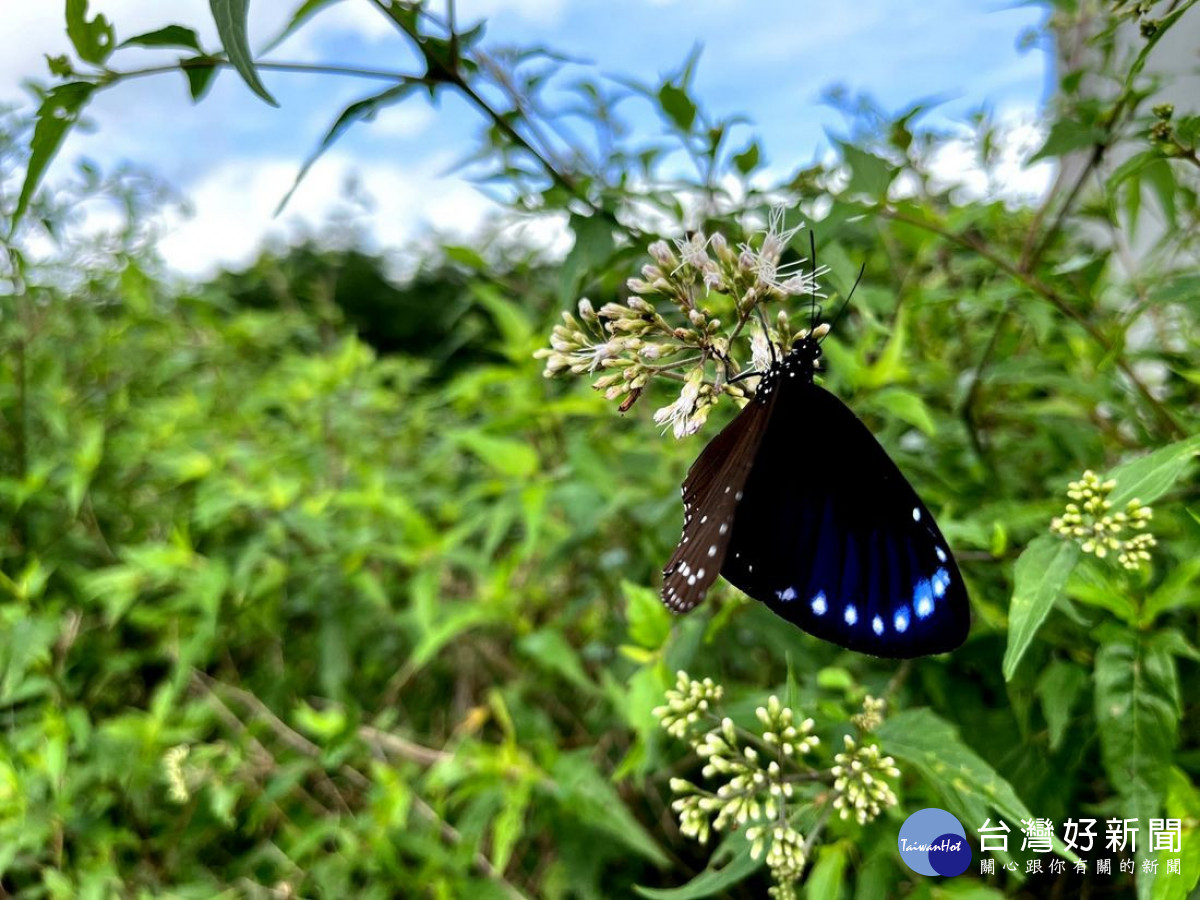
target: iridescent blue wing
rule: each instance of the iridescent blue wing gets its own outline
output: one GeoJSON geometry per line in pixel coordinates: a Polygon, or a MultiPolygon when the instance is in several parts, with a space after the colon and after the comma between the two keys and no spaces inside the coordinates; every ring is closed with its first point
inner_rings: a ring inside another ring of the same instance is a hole
{"type": "Polygon", "coordinates": [[[965,641],[970,625],[969,601],[959,569],[932,515],[871,433],[843,403],[824,389],[799,378],[782,382],[750,473],[744,483],[720,574],[744,592],[768,605],[775,613],[814,635],[856,651],[883,657],[905,658],[950,651],[965,641]]]}

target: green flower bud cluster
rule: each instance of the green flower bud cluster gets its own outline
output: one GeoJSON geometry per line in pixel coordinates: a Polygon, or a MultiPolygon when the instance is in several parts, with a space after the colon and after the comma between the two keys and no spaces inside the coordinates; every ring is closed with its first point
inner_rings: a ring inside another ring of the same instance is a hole
{"type": "Polygon", "coordinates": [[[1051,531],[1059,535],[1077,541],[1085,552],[1104,558],[1111,552],[1116,552],[1120,565],[1129,570],[1137,569],[1151,560],[1150,549],[1157,544],[1154,536],[1144,531],[1153,515],[1153,510],[1136,499],[1129,500],[1124,511],[1111,512],[1112,504],[1108,498],[1117,483],[1113,480],[1102,481],[1095,473],[1090,470],[1084,472],[1080,480],[1068,483],[1068,503],[1062,516],[1051,519],[1051,531]],[[1123,536],[1129,530],[1142,532],[1127,538],[1123,536]]]}
{"type": "Polygon", "coordinates": [[[831,771],[835,778],[834,787],[836,795],[832,804],[843,820],[853,815],[860,826],[874,819],[885,809],[895,805],[898,801],[887,779],[899,778],[900,772],[891,756],[882,756],[879,747],[875,745],[858,746],[853,737],[847,734],[844,738],[845,750],[835,756],[835,765],[831,771]]]}
{"type": "MultiPolygon", "coordinates": [[[[681,671],[674,687],[666,692],[667,703],[653,712],[671,735],[688,741],[703,763],[702,778],[717,782],[713,791],[678,776],[669,781],[682,834],[706,844],[712,834],[744,828],[754,859],[763,859],[776,883],[769,893],[776,898],[795,898],[795,884],[803,872],[810,851],[824,824],[816,826],[807,838],[795,825],[800,807],[829,804],[845,818],[853,811],[857,822],[863,825],[897,800],[886,779],[899,777],[894,761],[872,746],[858,747],[852,738],[846,738],[846,752],[836,755],[832,769],[806,759],[822,747],[812,718],[801,719],[774,694],[755,711],[759,730],[744,730],[716,710],[723,690],[709,679],[697,682],[681,671]]],[[[867,696],[862,713],[851,719],[862,730],[876,727],[882,720],[884,702],[867,696]]]]}

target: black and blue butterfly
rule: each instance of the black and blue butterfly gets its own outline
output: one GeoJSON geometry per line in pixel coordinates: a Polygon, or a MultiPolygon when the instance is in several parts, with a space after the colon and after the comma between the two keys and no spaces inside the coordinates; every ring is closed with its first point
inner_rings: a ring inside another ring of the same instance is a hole
{"type": "Polygon", "coordinates": [[[672,611],[687,612],[704,599],[718,574],[789,622],[818,637],[855,651],[882,657],[907,658],[953,650],[965,641],[970,625],[969,599],[960,571],[934,517],[865,425],[836,397],[815,383],[826,325],[806,333],[762,373],[752,400],[707,446],[690,469],[682,489],[685,517],[682,539],[664,570],[663,601],[672,611]]]}

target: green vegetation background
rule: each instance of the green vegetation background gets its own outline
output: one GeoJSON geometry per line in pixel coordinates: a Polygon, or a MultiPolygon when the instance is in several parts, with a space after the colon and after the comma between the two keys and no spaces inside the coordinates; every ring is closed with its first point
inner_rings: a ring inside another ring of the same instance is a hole
{"type": "MultiPolygon", "coordinates": [[[[1067,73],[1039,157],[1077,160],[1039,208],[964,198],[929,175],[935,151],[949,139],[918,127],[919,107],[891,115],[849,102],[839,161],[800,171],[768,193],[747,187],[761,164],[755,143],[730,147],[730,124],[709,119],[689,89],[692,62],[641,97],[659,106],[667,141],[695,162],[697,173],[669,183],[658,167],[666,150],[646,150],[625,139],[592,169],[539,171],[537,139],[515,142],[496,115],[479,158],[521,197],[569,215],[576,246],[561,266],[507,248],[444,246],[405,288],[384,278],[382,261],[358,250],[268,252],[249,270],[183,289],[162,274],[152,252],[153,214],[162,202],[134,176],[41,180],[62,134],[95,90],[114,89],[107,24],[68,2],[78,60],[54,61],[61,84],[45,93],[37,126],[10,116],[2,140],[7,281],[0,301],[0,895],[54,897],[761,897],[769,882],[734,834],[707,873],[712,850],[681,837],[670,809],[672,775],[702,781],[699,761],[666,736],[652,714],[680,668],[725,685],[730,715],[753,722],[753,709],[774,691],[814,718],[825,745],[838,747],[865,695],[887,696],[890,716],[875,738],[898,761],[900,804],[873,824],[831,821],[813,852],[807,895],[815,897],[1034,897],[1054,890],[1053,878],[1026,875],[1017,818],[1156,817],[1185,821],[1182,854],[1161,854],[1159,876],[1066,876],[1098,896],[1186,897],[1200,876],[1200,797],[1194,719],[1200,520],[1191,468],[1199,417],[1196,110],[1152,111],[1157,86],[1141,72],[1154,45],[1191,3],[1093,9],[1056,3],[1051,29],[1090,37],[1087,72],[1067,73]],[[798,201],[815,226],[821,259],[843,292],[868,264],[845,328],[831,342],[829,384],[869,424],[934,512],[958,555],[975,604],[969,643],[952,655],[895,665],[811,640],[726,586],[704,609],[673,619],[656,599],[658,572],[679,536],[678,484],[703,443],[734,410],[724,406],[696,438],[675,442],[650,423],[650,411],[675,397],[670,382],[653,385],[625,417],[582,383],[545,382],[534,356],[557,318],[585,292],[597,304],[621,298],[654,236],[617,223],[653,208],[678,236],[687,220],[679,195],[703,199],[704,228],[741,241],[742,214],[798,201]],[[1088,469],[1117,471],[1118,491],[1154,503],[1153,565],[1135,575],[1047,532],[1069,482],[1088,469]],[[1015,834],[1017,872],[936,882],[912,875],[896,854],[896,831],[908,813],[931,804],[959,813],[969,830],[1004,817],[1015,834]],[[72,232],[72,205],[89,196],[116,196],[127,204],[125,227],[98,240],[72,232]],[[1155,245],[1138,257],[1128,251],[1138,229],[1158,229],[1155,245]],[[59,250],[36,262],[28,242],[48,234],[59,250]],[[1165,857],[1183,856],[1182,875],[1165,875],[1165,857]]],[[[425,55],[438,90],[461,90],[486,73],[468,63],[474,36],[440,37],[395,6],[400,31],[425,55]]],[[[1003,128],[983,112],[971,125],[982,165],[993,165],[1003,128]]],[[[218,52],[181,64],[198,99],[218,52]]],[[[412,92],[374,100],[334,124],[346,125],[412,92]]],[[[600,106],[604,95],[584,84],[578,95],[600,106]]]]}

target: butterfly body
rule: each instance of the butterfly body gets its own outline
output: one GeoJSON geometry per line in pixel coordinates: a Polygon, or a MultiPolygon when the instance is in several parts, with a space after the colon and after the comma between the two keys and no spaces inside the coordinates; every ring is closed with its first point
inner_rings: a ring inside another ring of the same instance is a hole
{"type": "Polygon", "coordinates": [[[970,625],[969,603],[961,574],[932,515],[864,424],[841,401],[814,382],[821,354],[818,340],[806,336],[763,374],[754,398],[700,455],[684,482],[685,525],[682,540],[664,572],[663,600],[671,608],[682,613],[703,600],[717,573],[785,619],[820,638],[875,656],[903,658],[947,651],[963,643],[970,625]]]}

